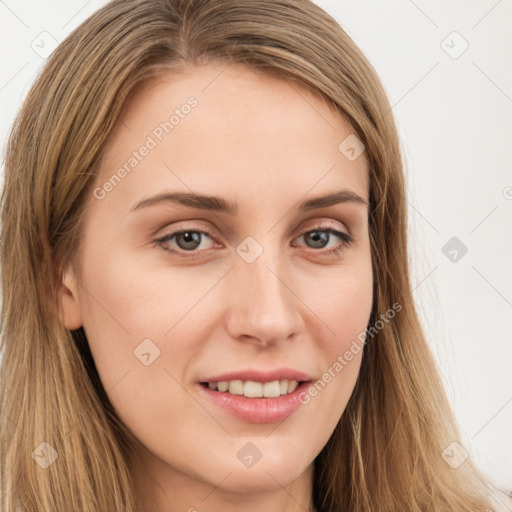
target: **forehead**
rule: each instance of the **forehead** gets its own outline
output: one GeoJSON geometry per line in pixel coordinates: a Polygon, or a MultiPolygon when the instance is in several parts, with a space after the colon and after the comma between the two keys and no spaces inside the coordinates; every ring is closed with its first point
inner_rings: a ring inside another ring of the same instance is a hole
{"type": "Polygon", "coordinates": [[[214,195],[235,194],[242,200],[251,198],[250,192],[264,192],[268,200],[290,195],[305,195],[310,188],[319,193],[326,187],[348,188],[368,199],[368,175],[364,153],[355,160],[348,159],[340,148],[353,131],[346,121],[318,95],[301,85],[256,71],[241,65],[210,64],[169,73],[139,85],[129,97],[106,145],[97,182],[102,184],[124,167],[122,182],[115,185],[109,195],[110,201],[119,200],[132,204],[144,193],[158,192],[165,188],[181,188],[214,195]]]}

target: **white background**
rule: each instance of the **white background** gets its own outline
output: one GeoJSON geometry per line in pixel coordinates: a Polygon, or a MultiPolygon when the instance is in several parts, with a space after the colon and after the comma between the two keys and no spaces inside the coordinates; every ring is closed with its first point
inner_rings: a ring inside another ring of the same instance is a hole
{"type": "MultiPolygon", "coordinates": [[[[480,467],[500,485],[512,488],[512,183],[512,0],[435,0],[366,0],[362,1],[318,0],[318,4],[334,16],[365,53],[381,78],[390,99],[402,139],[408,185],[411,260],[414,292],[430,342],[440,366],[449,396],[465,436],[465,445],[480,467]],[[454,263],[441,250],[452,237],[457,237],[469,250],[454,263]],[[467,45],[467,50],[454,59],[467,45]]],[[[44,60],[40,55],[52,47],[52,38],[59,42],[84,19],[106,2],[98,0],[69,0],[36,2],[0,0],[0,141],[3,146],[12,120],[44,60]]]]}

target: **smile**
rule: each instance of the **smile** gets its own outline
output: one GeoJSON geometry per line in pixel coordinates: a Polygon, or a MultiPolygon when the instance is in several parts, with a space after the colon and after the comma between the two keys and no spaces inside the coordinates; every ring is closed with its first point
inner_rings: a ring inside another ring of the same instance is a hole
{"type": "Polygon", "coordinates": [[[243,395],[249,398],[275,398],[292,393],[300,384],[297,380],[276,380],[269,382],[261,382],[236,380],[201,383],[206,386],[211,390],[234,395],[243,395]]]}

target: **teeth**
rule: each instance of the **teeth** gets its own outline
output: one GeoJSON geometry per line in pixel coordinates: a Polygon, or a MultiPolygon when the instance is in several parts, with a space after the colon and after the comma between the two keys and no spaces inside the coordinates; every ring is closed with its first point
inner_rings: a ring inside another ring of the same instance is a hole
{"type": "Polygon", "coordinates": [[[249,397],[263,397],[263,385],[264,384],[251,381],[246,381],[244,385],[243,392],[244,396],[249,397]]]}
{"type": "Polygon", "coordinates": [[[237,395],[241,395],[243,394],[244,388],[243,381],[239,380],[232,380],[234,381],[229,381],[229,393],[237,395]]]}
{"type": "Polygon", "coordinates": [[[269,382],[264,384],[263,387],[263,395],[266,397],[279,397],[280,395],[280,385],[279,381],[272,381],[274,382],[269,382]]]}
{"type": "Polygon", "coordinates": [[[294,391],[297,387],[298,386],[298,382],[296,381],[289,381],[288,384],[288,393],[290,393],[294,391]]]}
{"type": "Polygon", "coordinates": [[[293,380],[278,380],[264,383],[251,381],[233,380],[234,381],[208,382],[208,388],[212,390],[217,390],[221,392],[228,392],[237,395],[243,395],[250,398],[261,398],[259,397],[273,398],[288,394],[292,392],[298,387],[299,383],[293,380]]]}
{"type": "MultiPolygon", "coordinates": [[[[215,383],[212,384],[218,389],[218,391],[225,392],[228,390],[229,384],[228,382],[224,381],[225,382],[220,382],[215,386],[215,383]]],[[[210,383],[209,384],[210,386],[210,383]]]]}

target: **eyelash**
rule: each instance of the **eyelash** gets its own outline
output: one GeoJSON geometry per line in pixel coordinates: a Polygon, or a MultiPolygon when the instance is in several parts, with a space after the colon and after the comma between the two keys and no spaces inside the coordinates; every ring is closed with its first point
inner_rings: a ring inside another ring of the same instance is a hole
{"type": "MultiPolygon", "coordinates": [[[[202,235],[206,235],[211,238],[210,233],[198,229],[190,228],[188,229],[181,229],[167,234],[155,240],[154,241],[154,245],[159,247],[166,252],[183,258],[199,258],[193,254],[201,251],[191,251],[177,250],[170,247],[166,242],[179,235],[188,232],[199,233],[202,235]]],[[[341,242],[331,249],[320,254],[323,256],[331,256],[338,255],[348,246],[353,243],[354,239],[352,236],[347,233],[328,227],[325,228],[317,227],[306,231],[300,234],[299,237],[316,231],[334,235],[340,238],[341,242]]],[[[317,251],[313,249],[316,252],[321,252],[321,248],[317,251]]]]}

